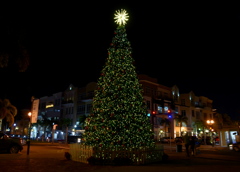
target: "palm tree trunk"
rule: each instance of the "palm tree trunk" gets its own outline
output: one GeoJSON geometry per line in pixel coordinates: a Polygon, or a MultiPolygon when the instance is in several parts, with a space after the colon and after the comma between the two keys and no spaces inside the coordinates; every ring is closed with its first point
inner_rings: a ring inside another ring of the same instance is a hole
{"type": "Polygon", "coordinates": [[[66,133],[65,144],[68,144],[68,127],[66,127],[66,133]]]}

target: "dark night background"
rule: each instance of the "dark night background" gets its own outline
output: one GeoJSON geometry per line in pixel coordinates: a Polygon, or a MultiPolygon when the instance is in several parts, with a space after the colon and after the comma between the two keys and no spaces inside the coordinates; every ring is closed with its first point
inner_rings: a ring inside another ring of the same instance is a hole
{"type": "Polygon", "coordinates": [[[26,72],[19,73],[1,71],[0,91],[0,98],[7,97],[18,109],[31,107],[31,96],[41,97],[65,90],[69,84],[81,87],[92,81],[97,81],[98,77],[107,57],[107,52],[117,26],[114,22],[114,12],[122,8],[126,9],[129,15],[129,20],[126,26],[128,38],[132,46],[136,69],[139,74],[145,74],[157,78],[160,84],[170,87],[177,84],[181,93],[193,91],[198,96],[205,96],[213,100],[213,108],[218,109],[220,113],[226,113],[235,119],[239,119],[240,111],[239,57],[240,19],[240,14],[237,4],[198,3],[176,3],[172,2],[166,3],[151,1],[134,3],[112,2],[108,3],[95,1],[81,3],[73,2],[43,3],[23,3],[7,5],[0,5],[0,38],[1,45],[11,46],[14,42],[18,42],[25,47],[29,54],[30,64],[26,72]]]}

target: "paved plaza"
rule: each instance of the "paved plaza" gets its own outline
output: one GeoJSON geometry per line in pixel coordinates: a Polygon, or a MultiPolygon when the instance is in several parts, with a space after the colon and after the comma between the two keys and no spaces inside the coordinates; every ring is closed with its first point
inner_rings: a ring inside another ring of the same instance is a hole
{"type": "Polygon", "coordinates": [[[207,169],[210,170],[226,170],[226,171],[239,169],[240,163],[240,152],[233,152],[228,149],[229,148],[217,146],[213,147],[209,145],[202,145],[200,150],[198,154],[194,157],[187,157],[184,148],[183,148],[182,152],[176,152],[176,145],[171,145],[165,144],[164,147],[165,153],[169,156],[167,162],[162,162],[139,166],[115,166],[91,165],[69,160],[64,157],[65,152],[69,151],[69,145],[49,144],[45,146],[37,145],[31,146],[29,155],[27,155],[27,146],[24,146],[24,150],[18,154],[0,154],[0,171],[7,172],[75,172],[85,172],[89,171],[104,172],[131,172],[135,171],[140,172],[148,172],[165,171],[169,172],[184,171],[186,172],[191,171],[198,172],[202,172],[207,169]]]}

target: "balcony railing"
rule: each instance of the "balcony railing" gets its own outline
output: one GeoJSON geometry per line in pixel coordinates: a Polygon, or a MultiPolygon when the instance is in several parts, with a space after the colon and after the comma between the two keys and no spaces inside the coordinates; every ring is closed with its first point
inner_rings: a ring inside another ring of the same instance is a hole
{"type": "Polygon", "coordinates": [[[66,104],[73,103],[73,100],[70,100],[66,101],[62,101],[62,104],[66,104]]]}

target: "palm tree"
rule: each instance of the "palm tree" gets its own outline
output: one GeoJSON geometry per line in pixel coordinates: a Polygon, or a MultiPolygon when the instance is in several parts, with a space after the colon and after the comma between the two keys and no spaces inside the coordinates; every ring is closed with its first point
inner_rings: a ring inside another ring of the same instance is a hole
{"type": "Polygon", "coordinates": [[[43,135],[45,136],[45,135],[47,128],[52,126],[53,121],[50,120],[46,118],[43,118],[43,120],[38,120],[37,122],[42,128],[43,126],[43,131],[44,131],[43,135]]]}
{"type": "Polygon", "coordinates": [[[164,130],[165,136],[166,138],[166,128],[171,125],[169,124],[171,123],[169,119],[167,118],[159,118],[159,122],[161,126],[162,124],[164,126],[164,130]]]}
{"type": "Polygon", "coordinates": [[[22,129],[21,133],[24,135],[27,135],[29,133],[27,131],[29,130],[28,126],[29,128],[29,120],[20,120],[18,124],[20,128],[21,129],[22,129]]]}
{"type": "Polygon", "coordinates": [[[182,137],[181,127],[182,129],[182,123],[186,123],[187,125],[188,120],[189,119],[185,116],[177,114],[176,113],[174,118],[179,125],[180,129],[180,133],[182,137]]]}
{"type": "Polygon", "coordinates": [[[8,123],[8,126],[12,126],[14,122],[14,118],[17,114],[17,108],[10,103],[9,99],[7,99],[1,100],[0,98],[0,131],[2,128],[2,120],[5,118],[8,123]]]}
{"type": "Polygon", "coordinates": [[[68,126],[71,124],[72,120],[68,118],[63,118],[60,120],[60,124],[63,128],[64,126],[66,130],[65,141],[66,145],[68,142],[68,126]]]}
{"type": "Polygon", "coordinates": [[[201,120],[196,120],[193,125],[193,126],[196,130],[196,132],[199,132],[197,130],[200,128],[204,128],[205,126],[203,121],[201,120]]]}
{"type": "Polygon", "coordinates": [[[80,116],[79,119],[79,123],[81,124],[82,128],[84,128],[86,119],[87,119],[87,116],[84,114],[80,116]]]}
{"type": "Polygon", "coordinates": [[[1,23],[1,27],[0,38],[1,36],[0,43],[0,71],[8,71],[25,72],[27,69],[30,63],[30,56],[29,51],[26,45],[25,38],[26,34],[24,30],[20,28],[15,25],[10,24],[8,19],[1,18],[1,15],[0,18],[1,23]]]}

